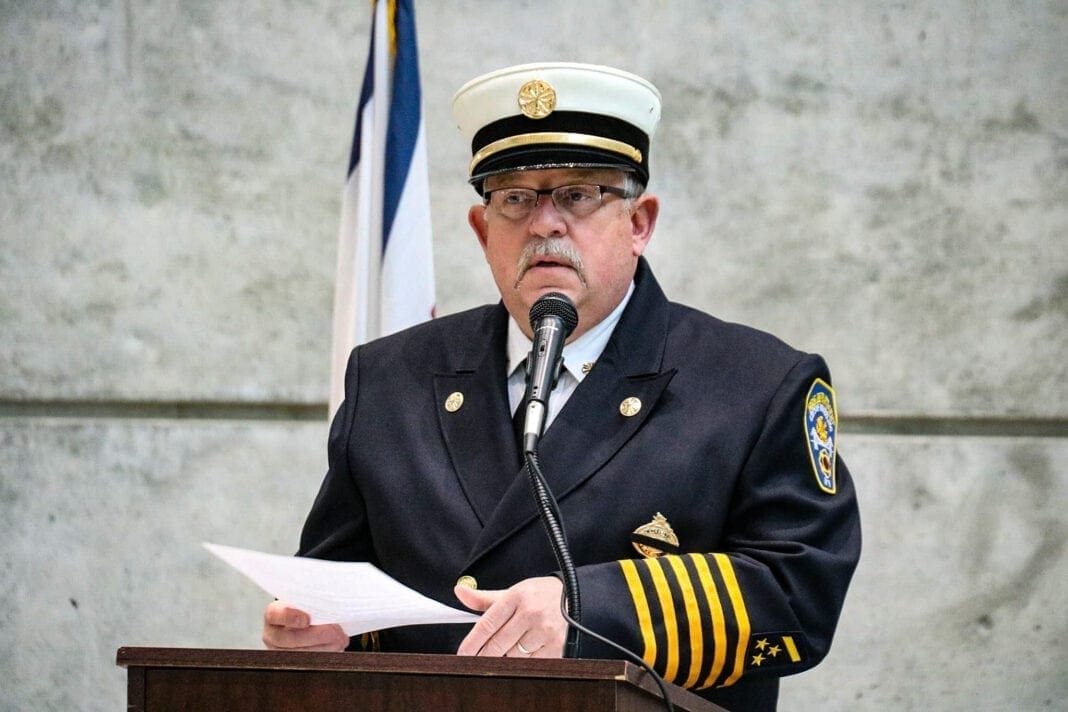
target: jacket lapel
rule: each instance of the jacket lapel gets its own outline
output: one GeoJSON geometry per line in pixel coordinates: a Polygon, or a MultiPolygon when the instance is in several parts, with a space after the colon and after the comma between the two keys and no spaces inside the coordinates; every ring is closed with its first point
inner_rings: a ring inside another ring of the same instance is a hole
{"type": "MultiPolygon", "coordinates": [[[[555,497],[560,502],[600,469],[641,427],[652,411],[674,374],[674,370],[661,371],[668,324],[668,303],[645,262],[640,260],[635,291],[612,337],[595,366],[575,391],[539,443],[539,458],[544,475],[555,497]],[[635,414],[626,417],[619,408],[626,398],[639,398],[642,408],[635,414]]],[[[471,552],[467,568],[501,542],[538,517],[524,470],[509,483],[471,552]]]]}
{"type": "Polygon", "coordinates": [[[435,404],[444,441],[464,494],[483,525],[488,520],[500,501],[516,472],[519,455],[513,434],[507,393],[506,354],[507,312],[499,305],[488,313],[480,329],[465,346],[465,352],[454,372],[434,374],[435,404]],[[453,393],[461,393],[463,400],[459,407],[446,408],[445,403],[453,393]]]}

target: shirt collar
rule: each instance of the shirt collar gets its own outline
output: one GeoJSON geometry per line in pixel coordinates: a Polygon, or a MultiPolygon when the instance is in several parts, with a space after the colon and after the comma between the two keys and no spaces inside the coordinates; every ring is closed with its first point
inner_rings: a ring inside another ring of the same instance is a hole
{"type": "MultiPolygon", "coordinates": [[[[565,345],[563,351],[565,369],[580,382],[604,350],[621,316],[633,293],[634,285],[632,280],[625,296],[613,311],[604,319],[573,342],[565,345]]],[[[532,341],[525,336],[514,318],[509,317],[507,348],[508,362],[507,371],[510,376],[516,369],[528,356],[533,346],[532,341]]]]}

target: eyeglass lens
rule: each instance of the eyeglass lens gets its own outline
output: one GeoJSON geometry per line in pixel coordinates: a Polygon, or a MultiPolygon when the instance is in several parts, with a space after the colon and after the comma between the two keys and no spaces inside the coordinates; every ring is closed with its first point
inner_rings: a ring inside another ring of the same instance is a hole
{"type": "Polygon", "coordinates": [[[521,219],[527,217],[536,207],[541,195],[550,195],[556,209],[562,213],[575,217],[585,217],[599,208],[602,203],[604,192],[614,192],[611,187],[588,184],[580,184],[556,187],[552,189],[538,190],[527,188],[503,188],[487,192],[488,203],[495,209],[509,219],[521,219]]]}

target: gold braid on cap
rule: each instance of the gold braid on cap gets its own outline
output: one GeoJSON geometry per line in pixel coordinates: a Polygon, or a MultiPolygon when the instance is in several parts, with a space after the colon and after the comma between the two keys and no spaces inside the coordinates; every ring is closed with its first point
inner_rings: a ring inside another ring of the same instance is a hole
{"type": "Polygon", "coordinates": [[[642,154],[640,150],[623,142],[594,135],[560,132],[540,132],[512,136],[492,142],[475,153],[469,166],[470,175],[478,164],[496,153],[516,147],[540,144],[566,144],[598,148],[622,155],[640,164],[642,160],[642,154]]]}

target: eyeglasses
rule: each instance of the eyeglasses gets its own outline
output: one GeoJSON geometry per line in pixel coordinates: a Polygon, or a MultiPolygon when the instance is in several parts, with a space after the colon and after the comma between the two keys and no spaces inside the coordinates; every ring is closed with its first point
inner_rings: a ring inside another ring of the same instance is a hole
{"type": "Polygon", "coordinates": [[[486,191],[483,196],[486,205],[491,207],[509,220],[521,220],[526,218],[534,211],[542,195],[550,195],[555,208],[563,215],[574,218],[585,218],[601,207],[604,194],[608,193],[625,199],[635,197],[623,189],[612,186],[588,184],[578,184],[538,190],[530,188],[508,187],[486,191]]]}

